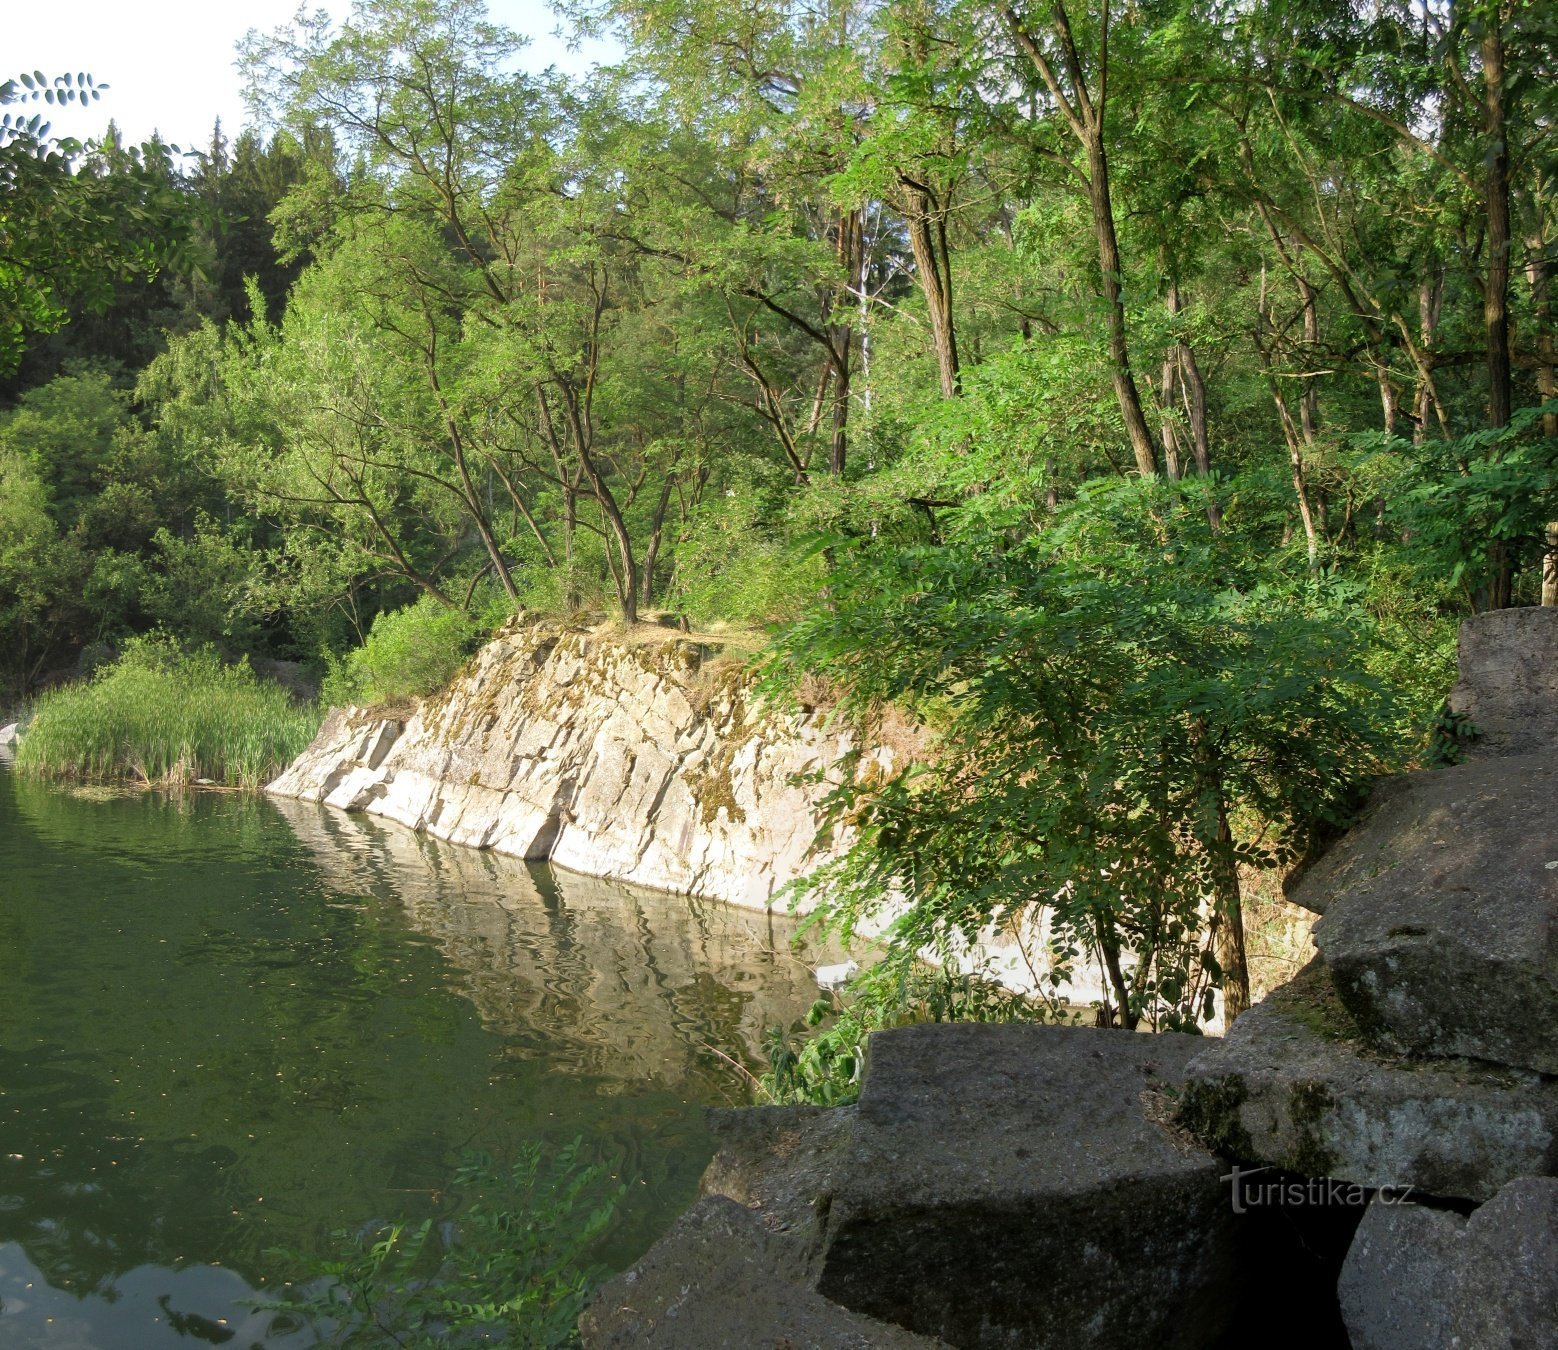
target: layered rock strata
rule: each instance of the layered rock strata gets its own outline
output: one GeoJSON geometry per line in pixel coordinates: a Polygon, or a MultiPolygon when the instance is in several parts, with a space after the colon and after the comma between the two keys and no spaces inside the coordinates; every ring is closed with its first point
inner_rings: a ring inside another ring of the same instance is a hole
{"type": "MultiPolygon", "coordinates": [[[[832,844],[815,840],[827,785],[814,779],[839,765],[855,746],[848,731],[828,728],[821,715],[760,712],[739,666],[697,643],[660,632],[641,638],[571,629],[522,618],[510,623],[445,690],[402,720],[353,709],[333,711],[312,746],[268,788],[273,793],[387,817],[437,838],[656,888],[764,909],[781,887],[827,857],[832,844]]],[[[890,764],[890,751],[872,753],[890,764]]]]}

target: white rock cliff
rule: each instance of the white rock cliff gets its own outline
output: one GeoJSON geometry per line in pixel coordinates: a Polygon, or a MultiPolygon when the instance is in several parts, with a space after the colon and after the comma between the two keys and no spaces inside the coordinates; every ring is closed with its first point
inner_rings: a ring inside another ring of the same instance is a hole
{"type": "MultiPolygon", "coordinates": [[[[810,781],[821,771],[837,771],[854,744],[848,730],[826,727],[823,716],[757,709],[749,680],[735,664],[709,659],[708,648],[669,632],[635,636],[595,632],[522,618],[508,623],[443,693],[426,701],[404,721],[357,709],[333,711],[310,748],[268,787],[271,793],[384,816],[443,840],[561,865],[575,871],[762,909],[782,886],[828,857],[837,841],[816,841],[825,782],[810,781]]],[[[868,752],[885,766],[892,752],[878,747],[868,752]]]]}

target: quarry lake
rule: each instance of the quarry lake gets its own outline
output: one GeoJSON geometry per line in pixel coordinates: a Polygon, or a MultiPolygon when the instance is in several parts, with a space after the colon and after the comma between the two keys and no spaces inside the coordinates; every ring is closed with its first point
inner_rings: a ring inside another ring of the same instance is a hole
{"type": "Polygon", "coordinates": [[[630,1263],[692,1198],[711,1149],[701,1107],[746,1100],[728,1055],[756,1067],[764,1028],[800,1017],[817,995],[805,952],[791,951],[792,920],[624,887],[428,841],[405,830],[307,805],[219,793],[164,794],[39,786],[0,768],[0,1344],[11,1350],[151,1350],[203,1340],[243,1347],[312,1345],[310,1332],[270,1328],[270,1316],[244,1306],[297,1274],[296,1258],[332,1254],[332,1233],[378,1220],[455,1218],[461,1203],[452,1175],[472,1149],[502,1161],[533,1142],[554,1153],[581,1136],[586,1157],[606,1161],[628,1188],[598,1257],[616,1268],[630,1263]]]}

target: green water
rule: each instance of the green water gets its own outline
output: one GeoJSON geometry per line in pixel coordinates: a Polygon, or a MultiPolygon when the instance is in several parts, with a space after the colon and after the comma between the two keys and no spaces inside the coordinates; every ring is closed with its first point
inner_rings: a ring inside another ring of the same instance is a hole
{"type": "Polygon", "coordinates": [[[0,1345],[7,1350],[143,1350],[230,1338],[234,1347],[309,1345],[308,1334],[282,1335],[238,1302],[296,1273],[272,1248],[329,1252],[331,1232],[377,1219],[447,1217],[459,1208],[449,1188],[454,1165],[473,1147],[503,1158],[526,1140],[557,1147],[580,1135],[630,1186],[601,1258],[617,1267],[631,1262],[690,1200],[710,1151],[700,1107],[745,1099],[725,1054],[755,1064],[763,1027],[800,1016],[816,995],[805,957],[789,951],[789,922],[579,877],[422,840],[401,829],[313,807],[223,794],[74,793],[17,779],[0,767],[0,1345]]]}

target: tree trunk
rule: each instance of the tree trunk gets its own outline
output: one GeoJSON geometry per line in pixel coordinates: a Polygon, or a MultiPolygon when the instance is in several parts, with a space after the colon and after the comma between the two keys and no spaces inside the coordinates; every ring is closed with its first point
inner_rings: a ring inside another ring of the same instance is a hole
{"type": "MultiPolygon", "coordinates": [[[[1318,352],[1319,332],[1317,297],[1314,287],[1301,276],[1298,280],[1304,313],[1305,368],[1310,371],[1314,368],[1318,352]]],[[[1305,446],[1311,450],[1315,447],[1318,435],[1319,405],[1317,377],[1307,373],[1303,382],[1303,393],[1300,405],[1300,422],[1305,446]]]]}
{"type": "MultiPolygon", "coordinates": [[[[1511,244],[1509,165],[1505,118],[1503,22],[1505,18],[1503,3],[1491,6],[1481,44],[1486,141],[1485,174],[1487,265],[1483,304],[1488,388],[1488,427],[1501,428],[1510,424],[1513,390],[1509,346],[1508,300],[1511,244]]],[[[1508,608],[1512,602],[1514,560],[1506,541],[1496,540],[1488,548],[1489,581],[1480,599],[1486,610],[1508,608]]]]}
{"type": "MultiPolygon", "coordinates": [[[[851,323],[830,323],[827,330],[833,373],[833,414],[829,450],[829,471],[836,476],[841,476],[845,469],[848,445],[848,427],[854,331],[851,323]]],[[[861,211],[853,210],[842,213],[837,223],[836,256],[847,277],[850,291],[857,291],[864,286],[864,223],[861,211]]]]}
{"type": "MultiPolygon", "coordinates": [[[[1181,371],[1181,386],[1186,398],[1188,419],[1197,474],[1203,478],[1211,475],[1206,387],[1192,348],[1188,343],[1181,341],[1178,346],[1181,371]]],[[[1210,526],[1214,532],[1220,530],[1222,520],[1220,504],[1209,500],[1206,509],[1210,526]]]]}
{"type": "Polygon", "coordinates": [[[1177,433],[1174,422],[1174,397],[1178,364],[1178,355],[1176,347],[1170,346],[1165,355],[1162,367],[1159,391],[1159,405],[1166,478],[1175,482],[1182,476],[1177,433]]]}
{"type": "Polygon", "coordinates": [[[1127,323],[1122,294],[1123,274],[1110,192],[1109,165],[1104,143],[1104,125],[1108,83],[1108,5],[1101,9],[1095,91],[1087,89],[1083,64],[1063,1],[1055,0],[1050,9],[1050,27],[1061,53],[1069,90],[1063,84],[1051,62],[1005,0],[997,0],[997,12],[1054,97],[1087,159],[1085,178],[1100,272],[1100,291],[1105,304],[1108,344],[1116,399],[1138,472],[1145,478],[1157,473],[1157,449],[1130,365],[1127,323]]]}
{"type": "Polygon", "coordinates": [[[1107,161],[1101,125],[1091,129],[1087,144],[1089,194],[1100,272],[1102,294],[1105,304],[1112,377],[1120,413],[1141,477],[1154,477],[1157,471],[1157,448],[1142,409],[1139,392],[1130,366],[1126,316],[1123,301],[1121,262],[1110,197],[1107,161]]]}
{"type": "Polygon", "coordinates": [[[653,515],[650,536],[646,546],[641,578],[641,603],[646,610],[652,605],[654,574],[663,533],[663,529],[669,503],[675,484],[674,474],[667,473],[659,499],[653,515]]]}
{"type": "MultiPolygon", "coordinates": [[[[1555,341],[1551,295],[1551,277],[1546,254],[1547,241],[1540,226],[1541,216],[1539,212],[1537,229],[1528,239],[1527,273],[1531,294],[1538,353],[1537,378],[1539,395],[1544,405],[1558,400],[1558,345],[1555,341]]],[[[1541,605],[1558,607],[1558,522],[1549,522],[1545,531],[1542,573],[1541,605]]],[[[1542,417],[1543,436],[1558,439],[1558,413],[1547,412],[1542,417]]]]}
{"type": "Polygon", "coordinates": [[[1198,718],[1193,729],[1195,752],[1200,765],[1199,833],[1208,857],[1213,881],[1213,914],[1217,960],[1222,969],[1225,1021],[1228,1026],[1250,1006],[1250,990],[1240,887],[1217,749],[1205,718],[1198,718]]]}
{"type": "Polygon", "coordinates": [[[1509,349],[1508,299],[1511,243],[1509,165],[1505,118],[1505,75],[1502,24],[1506,17],[1503,3],[1491,7],[1481,45],[1486,140],[1485,171],[1487,272],[1484,294],[1484,319],[1488,384],[1488,426],[1495,428],[1508,426],[1512,410],[1512,379],[1509,349]]]}
{"type": "Polygon", "coordinates": [[[937,364],[940,389],[944,398],[954,398],[960,393],[960,372],[952,300],[952,280],[943,213],[930,186],[913,180],[900,172],[899,180],[904,192],[904,216],[916,267],[916,276],[925,299],[937,364]]]}
{"type": "Polygon", "coordinates": [[[620,571],[612,570],[624,623],[637,623],[639,574],[628,529],[614,496],[595,462],[590,448],[591,436],[577,391],[564,380],[559,379],[564,409],[581,473],[598,503],[606,522],[608,540],[616,545],[621,564],[620,571]]]}

